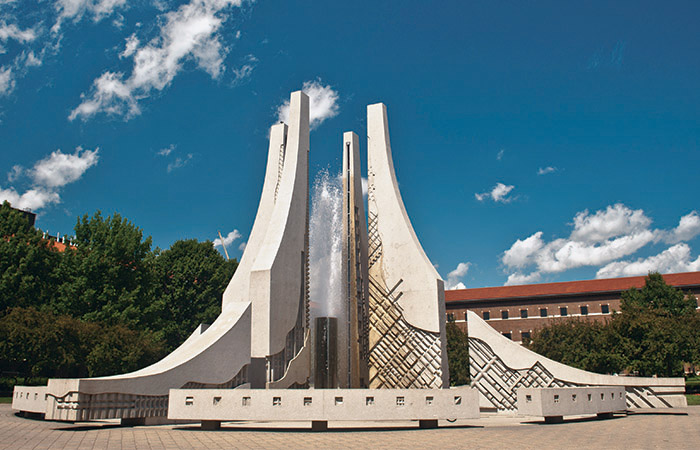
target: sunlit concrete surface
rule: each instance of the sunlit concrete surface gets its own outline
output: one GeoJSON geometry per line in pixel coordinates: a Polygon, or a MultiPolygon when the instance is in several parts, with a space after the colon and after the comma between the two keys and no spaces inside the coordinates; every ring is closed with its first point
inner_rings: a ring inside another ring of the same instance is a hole
{"type": "Polygon", "coordinates": [[[289,424],[261,423],[238,424],[226,421],[218,431],[200,431],[199,424],[154,426],[120,427],[115,420],[74,424],[26,419],[15,416],[9,405],[1,404],[0,409],[0,449],[36,449],[198,449],[241,448],[291,449],[304,448],[439,448],[443,449],[458,448],[481,449],[499,448],[542,449],[576,448],[623,449],[677,449],[696,448],[700,438],[700,406],[658,411],[647,410],[624,416],[617,415],[608,420],[582,419],[568,419],[559,424],[545,424],[542,418],[509,417],[501,415],[484,415],[479,419],[459,421],[452,423],[441,421],[438,429],[418,429],[417,422],[347,423],[329,422],[330,432],[308,432],[309,423],[300,422],[295,430],[289,424]]]}

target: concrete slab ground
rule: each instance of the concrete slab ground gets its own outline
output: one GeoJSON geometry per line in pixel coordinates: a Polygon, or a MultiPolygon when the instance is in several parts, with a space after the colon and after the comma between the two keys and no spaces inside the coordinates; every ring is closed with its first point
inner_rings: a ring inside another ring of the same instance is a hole
{"type": "Polygon", "coordinates": [[[310,432],[310,423],[300,422],[298,429],[290,428],[290,424],[270,423],[245,424],[226,422],[219,431],[202,431],[197,426],[179,425],[120,427],[116,421],[80,423],[65,423],[34,420],[17,417],[8,405],[2,404],[0,408],[0,449],[17,450],[67,449],[76,450],[100,449],[137,450],[164,449],[219,449],[242,448],[288,449],[319,448],[359,448],[396,449],[405,448],[476,449],[509,448],[537,449],[588,448],[611,449],[695,449],[700,439],[700,407],[657,411],[646,410],[606,420],[594,420],[586,418],[566,419],[564,423],[548,425],[540,418],[507,417],[496,415],[483,415],[481,419],[458,421],[452,424],[441,421],[438,429],[419,430],[417,422],[395,422],[378,424],[350,423],[329,423],[330,432],[310,432]],[[357,429],[365,426],[376,427],[368,430],[357,429]]]}

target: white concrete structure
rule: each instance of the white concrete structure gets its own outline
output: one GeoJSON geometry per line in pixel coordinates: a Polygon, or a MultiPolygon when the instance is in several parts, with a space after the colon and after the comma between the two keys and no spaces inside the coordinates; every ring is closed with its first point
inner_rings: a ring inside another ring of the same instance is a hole
{"type": "Polygon", "coordinates": [[[517,388],[517,407],[519,415],[536,416],[544,417],[548,421],[557,421],[566,416],[585,415],[594,414],[600,417],[609,417],[613,413],[626,411],[626,395],[624,386],[616,387],[584,387],[562,388],[517,388]]]}
{"type": "Polygon", "coordinates": [[[213,389],[201,390],[179,389],[171,391],[168,418],[173,419],[210,421],[214,422],[247,420],[282,421],[356,421],[407,420],[433,421],[433,427],[438,419],[473,419],[479,417],[478,394],[476,390],[469,388],[447,389],[327,389],[253,390],[245,389],[225,390],[213,389]]]}
{"type": "Polygon", "coordinates": [[[449,376],[446,353],[444,283],[423,250],[412,226],[402,200],[394,170],[386,107],[381,103],[367,106],[368,162],[368,196],[370,355],[369,367],[370,388],[439,388],[449,386],[449,376]]]}
{"type": "MultiPolygon", "coordinates": [[[[270,145],[264,186],[256,221],[240,264],[224,294],[222,313],[210,327],[201,326],[178,348],[159,362],[133,373],[97,378],[49,380],[42,400],[38,390],[31,397],[31,412],[45,412],[47,419],[75,421],[108,418],[131,418],[164,417],[167,413],[168,393],[171,388],[232,388],[242,385],[283,388],[307,384],[309,374],[308,351],[304,351],[304,344],[308,338],[308,165],[309,137],[309,99],[302,91],[291,94],[289,126],[283,124],[273,125],[270,134],[270,145]]],[[[29,407],[26,398],[17,396],[13,400],[13,408],[22,411],[29,407]]],[[[17,386],[15,393],[37,389],[17,386]]]]}
{"type": "Polygon", "coordinates": [[[626,394],[627,408],[663,408],[688,406],[684,395],[685,383],[684,378],[655,378],[615,376],[598,374],[574,368],[552,360],[533,352],[501,335],[472,311],[468,311],[467,315],[471,384],[480,391],[481,408],[515,412],[517,408],[517,390],[521,388],[585,387],[601,386],[624,387],[626,394]]]}

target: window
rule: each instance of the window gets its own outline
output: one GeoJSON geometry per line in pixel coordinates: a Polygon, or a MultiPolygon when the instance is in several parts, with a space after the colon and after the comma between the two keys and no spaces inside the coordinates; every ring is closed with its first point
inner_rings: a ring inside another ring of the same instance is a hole
{"type": "Polygon", "coordinates": [[[572,402],[576,402],[576,398],[577,398],[576,394],[572,394],[572,402]]]}
{"type": "Polygon", "coordinates": [[[502,333],[503,336],[509,339],[512,339],[512,336],[510,332],[506,333],[502,333]]]}
{"type": "Polygon", "coordinates": [[[344,404],[343,403],[343,397],[335,397],[335,404],[336,406],[344,404]]]}
{"type": "Polygon", "coordinates": [[[447,316],[447,321],[450,322],[454,322],[455,320],[454,313],[448,313],[447,316]]]}
{"type": "Polygon", "coordinates": [[[603,305],[601,305],[601,313],[604,314],[609,314],[609,305],[605,304],[603,305]]]}
{"type": "Polygon", "coordinates": [[[547,308],[540,308],[540,317],[547,317],[547,308]]]}
{"type": "Polygon", "coordinates": [[[405,404],[405,397],[401,396],[397,396],[396,399],[396,405],[399,406],[404,406],[405,404]]]}
{"type": "Polygon", "coordinates": [[[217,405],[221,402],[221,398],[220,396],[216,396],[214,397],[213,398],[213,405],[217,405]]]}
{"type": "Polygon", "coordinates": [[[435,399],[431,396],[426,396],[426,405],[432,405],[434,400],[435,399]]]}
{"type": "Polygon", "coordinates": [[[554,403],[559,403],[559,396],[560,395],[556,394],[554,396],[554,403]]]}
{"type": "Polygon", "coordinates": [[[454,396],[454,404],[457,405],[461,405],[462,398],[460,397],[462,396],[454,396]]]}
{"type": "Polygon", "coordinates": [[[532,401],[532,396],[528,394],[526,396],[526,402],[528,402],[528,403],[532,401]]]}
{"type": "Polygon", "coordinates": [[[524,342],[529,342],[531,339],[531,333],[528,331],[521,331],[521,341],[524,342]]]}
{"type": "Polygon", "coordinates": [[[501,310],[501,318],[504,319],[508,319],[508,317],[509,315],[507,310],[503,310],[502,312],[501,310]]]}
{"type": "Polygon", "coordinates": [[[242,397],[242,406],[250,406],[251,401],[251,397],[242,397]]]}
{"type": "Polygon", "coordinates": [[[523,318],[528,318],[528,310],[526,309],[521,309],[520,312],[520,317],[523,318]]]}
{"type": "Polygon", "coordinates": [[[468,314],[465,310],[464,315],[464,321],[467,321],[468,317],[468,314]]]}
{"type": "Polygon", "coordinates": [[[587,397],[589,402],[592,401],[592,394],[588,394],[587,397]]]}
{"type": "Polygon", "coordinates": [[[303,404],[304,406],[308,406],[312,405],[312,397],[304,397],[303,404]]]}
{"type": "Polygon", "coordinates": [[[366,398],[366,404],[367,406],[374,405],[374,397],[370,396],[369,396],[367,397],[366,398]]]}
{"type": "Polygon", "coordinates": [[[560,307],[560,316],[565,317],[563,316],[568,316],[568,308],[566,307],[560,307]]]}
{"type": "Polygon", "coordinates": [[[483,311],[482,314],[483,320],[490,320],[490,315],[489,311],[483,311]]]}
{"type": "Polygon", "coordinates": [[[273,397],[273,401],[272,402],[273,406],[281,406],[281,397],[273,397]]]}
{"type": "Polygon", "coordinates": [[[588,306],[582,306],[581,305],[580,310],[581,315],[588,315],[588,306]]]}
{"type": "Polygon", "coordinates": [[[194,401],[194,398],[190,396],[189,396],[185,398],[185,404],[186,406],[190,406],[193,405],[194,401]]]}

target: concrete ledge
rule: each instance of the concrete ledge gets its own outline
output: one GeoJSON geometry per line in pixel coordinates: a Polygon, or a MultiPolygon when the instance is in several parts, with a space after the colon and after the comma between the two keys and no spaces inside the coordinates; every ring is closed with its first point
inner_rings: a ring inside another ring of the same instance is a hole
{"type": "Polygon", "coordinates": [[[563,388],[517,388],[517,406],[519,414],[524,415],[545,417],[546,423],[552,423],[561,422],[565,416],[594,414],[601,418],[611,418],[613,412],[626,411],[626,393],[623,385],[619,387],[585,387],[563,388]]]}
{"type": "Polygon", "coordinates": [[[220,390],[216,389],[172,389],[170,393],[168,419],[207,421],[312,421],[312,429],[321,429],[329,421],[417,420],[422,427],[436,427],[438,419],[479,419],[478,392],[470,388],[449,389],[307,389],[303,390],[247,389],[220,390]]]}

